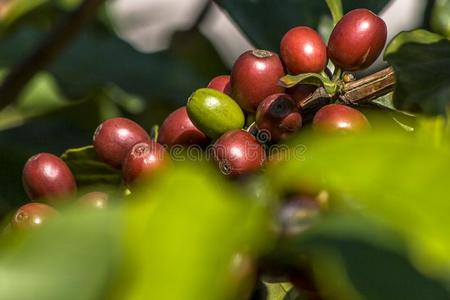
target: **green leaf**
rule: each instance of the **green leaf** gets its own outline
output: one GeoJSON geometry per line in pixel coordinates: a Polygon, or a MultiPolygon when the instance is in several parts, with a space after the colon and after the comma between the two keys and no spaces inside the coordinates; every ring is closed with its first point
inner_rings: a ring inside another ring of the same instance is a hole
{"type": "MultiPolygon", "coordinates": [[[[97,126],[100,121],[114,117],[121,116],[122,110],[132,114],[138,114],[143,112],[145,107],[145,101],[140,97],[128,94],[115,85],[107,85],[94,93],[82,101],[71,101],[64,97],[61,92],[57,83],[51,74],[44,72],[39,73],[27,84],[19,98],[14,105],[9,106],[0,112],[0,131],[19,126],[33,119],[48,117],[51,115],[62,115],[68,111],[74,112],[78,110],[81,114],[80,121],[83,125],[87,125],[87,114],[80,107],[89,110],[94,120],[94,126],[97,126]]],[[[1,78],[5,72],[0,72],[1,78]]]]}
{"type": "Polygon", "coordinates": [[[301,83],[306,84],[310,84],[318,86],[323,86],[327,92],[327,93],[332,94],[336,92],[338,87],[336,83],[331,80],[327,77],[320,74],[314,73],[303,73],[305,74],[293,75],[286,75],[281,78],[280,82],[284,87],[289,88],[301,83]]]}
{"type": "MultiPolygon", "coordinates": [[[[0,36],[6,36],[26,26],[31,26],[47,30],[50,30],[60,22],[61,17],[73,10],[83,1],[79,0],[37,0],[33,1],[23,0],[8,0],[0,6],[1,13],[0,18],[0,36]]],[[[102,31],[113,32],[113,27],[108,15],[106,6],[101,6],[96,18],[91,22],[91,28],[95,28],[95,30],[102,31]]]]}
{"type": "Polygon", "coordinates": [[[4,32],[10,26],[21,17],[22,17],[31,11],[45,4],[49,0],[37,0],[33,1],[21,0],[14,1],[10,1],[1,4],[2,14],[0,18],[0,34],[4,32]]]}
{"type": "Polygon", "coordinates": [[[391,110],[395,110],[395,108],[393,104],[393,93],[389,93],[385,95],[376,99],[372,100],[372,103],[374,103],[382,107],[384,107],[391,110]]]}
{"type": "MultiPolygon", "coordinates": [[[[314,28],[318,28],[324,17],[329,17],[330,13],[325,1],[297,0],[287,0],[283,1],[267,0],[220,0],[215,1],[226,10],[253,43],[255,47],[279,52],[279,44],[284,34],[293,27],[302,25],[314,28]]],[[[365,7],[377,13],[381,11],[389,1],[385,0],[343,0],[344,12],[357,8],[365,7]]]]}
{"type": "MultiPolygon", "coordinates": [[[[0,130],[2,130],[22,124],[29,119],[46,114],[50,112],[70,106],[70,102],[62,96],[54,79],[49,73],[41,72],[32,79],[26,87],[15,105],[10,106],[4,110],[0,111],[0,130]]],[[[0,78],[4,76],[5,72],[1,72],[0,78]]]]}
{"type": "Polygon", "coordinates": [[[341,300],[358,300],[362,299],[373,300],[384,299],[388,300],[407,299],[415,300],[428,299],[447,299],[450,295],[444,284],[419,272],[408,260],[404,245],[398,237],[388,229],[372,221],[353,214],[341,214],[329,214],[326,219],[304,235],[292,240],[289,245],[291,251],[283,254],[295,258],[296,252],[301,252],[305,261],[313,268],[317,286],[323,295],[329,294],[336,295],[333,299],[341,300]]]}
{"type": "Polygon", "coordinates": [[[324,222],[304,236],[295,241],[297,251],[301,251],[315,270],[316,282],[321,292],[337,295],[336,299],[349,300],[365,299],[370,300],[384,299],[388,300],[405,299],[417,300],[426,299],[448,299],[450,293],[442,283],[419,272],[407,259],[405,249],[396,236],[378,224],[365,220],[353,215],[330,215],[324,222]]]}
{"type": "MultiPolygon", "coordinates": [[[[416,125],[416,116],[412,114],[407,112],[401,111],[395,108],[393,101],[393,92],[392,92],[371,101],[370,105],[378,108],[385,112],[386,112],[386,116],[390,116],[394,122],[398,125],[404,130],[408,132],[413,132],[416,125]]],[[[379,119],[380,115],[378,114],[375,116],[379,119]]],[[[379,120],[385,122],[387,120],[379,120]]]]}
{"type": "Polygon", "coordinates": [[[340,0],[326,0],[326,2],[328,6],[333,17],[333,21],[336,25],[343,16],[343,8],[342,1],[340,0]]]}
{"type": "Polygon", "coordinates": [[[267,300],[288,300],[290,299],[288,295],[289,291],[292,287],[292,286],[293,285],[288,282],[282,283],[274,283],[264,282],[267,288],[268,294],[267,300]]]}
{"type": "Polygon", "coordinates": [[[93,146],[87,146],[80,148],[67,150],[61,157],[67,164],[73,173],[79,187],[97,185],[120,185],[122,179],[120,170],[115,169],[107,164],[98,160],[95,153],[93,146]]]}
{"type": "Polygon", "coordinates": [[[276,168],[268,171],[274,184],[281,190],[286,189],[298,182],[325,182],[326,188],[346,196],[340,201],[332,203],[341,207],[345,211],[355,211],[381,224],[398,235],[407,246],[411,260],[423,273],[450,282],[450,262],[447,257],[450,250],[450,224],[446,215],[450,208],[450,202],[443,196],[450,194],[450,188],[446,181],[450,163],[450,155],[447,149],[421,142],[410,135],[372,132],[372,134],[357,137],[341,138],[328,138],[315,141],[304,136],[296,142],[307,145],[308,150],[302,161],[291,161],[276,168]]]}
{"type": "Polygon", "coordinates": [[[120,241],[121,230],[123,226],[122,217],[118,211],[110,211],[102,213],[90,213],[86,211],[74,211],[55,220],[40,230],[20,235],[1,237],[0,258],[0,272],[1,276],[0,299],[23,300],[41,299],[52,300],[64,299],[68,300],[105,299],[114,275],[121,262],[120,257],[120,241]]]}
{"type": "Polygon", "coordinates": [[[431,20],[431,26],[432,30],[450,39],[450,0],[436,0],[432,11],[431,20]]]}
{"type": "Polygon", "coordinates": [[[417,121],[417,125],[416,134],[418,138],[424,143],[439,148],[449,145],[450,141],[448,138],[447,125],[447,120],[441,116],[436,117],[419,117],[417,121]]]}
{"type": "Polygon", "coordinates": [[[435,34],[420,30],[418,31],[406,32],[399,35],[392,41],[388,48],[386,59],[394,68],[397,82],[394,95],[394,103],[397,109],[414,112],[422,112],[429,115],[446,114],[448,105],[450,101],[450,40],[443,39],[435,34]]]}
{"type": "Polygon", "coordinates": [[[414,31],[403,32],[399,34],[391,40],[387,47],[385,51],[385,59],[388,55],[393,54],[399,51],[401,47],[409,43],[430,44],[438,42],[444,38],[437,34],[422,29],[412,30],[414,31]]]}

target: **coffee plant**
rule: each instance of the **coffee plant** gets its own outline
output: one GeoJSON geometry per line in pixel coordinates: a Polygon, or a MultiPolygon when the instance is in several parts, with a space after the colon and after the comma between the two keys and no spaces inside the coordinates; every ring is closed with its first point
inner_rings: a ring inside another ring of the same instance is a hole
{"type": "Polygon", "coordinates": [[[348,0],[223,0],[209,1],[192,28],[175,34],[168,49],[150,54],[138,51],[118,37],[105,0],[8,0],[0,2],[0,218],[0,299],[11,300],[157,299],[164,300],[232,299],[265,300],[400,300],[450,300],[450,185],[450,131],[448,121],[450,102],[450,0],[428,0],[422,26],[389,39],[386,23],[379,15],[390,1],[348,0]],[[198,27],[211,9],[222,9],[236,24],[256,48],[243,52],[229,69],[198,27]],[[372,67],[380,55],[386,63],[382,68],[372,67]]]}

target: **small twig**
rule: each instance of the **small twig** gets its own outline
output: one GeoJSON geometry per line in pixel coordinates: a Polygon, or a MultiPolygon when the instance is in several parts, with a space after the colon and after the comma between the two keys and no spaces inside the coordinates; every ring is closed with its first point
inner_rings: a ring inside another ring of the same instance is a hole
{"type": "Polygon", "coordinates": [[[19,95],[28,82],[40,71],[53,62],[74,39],[81,31],[84,26],[95,16],[98,9],[106,0],[84,0],[80,6],[61,21],[44,39],[32,53],[12,68],[0,87],[0,109],[12,104],[19,95]]]}

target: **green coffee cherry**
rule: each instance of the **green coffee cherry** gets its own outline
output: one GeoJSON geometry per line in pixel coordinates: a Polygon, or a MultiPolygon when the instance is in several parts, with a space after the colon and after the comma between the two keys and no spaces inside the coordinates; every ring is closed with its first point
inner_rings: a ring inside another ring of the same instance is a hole
{"type": "Polygon", "coordinates": [[[187,105],[187,110],[189,117],[194,124],[194,125],[211,138],[216,139],[224,133],[236,129],[240,129],[244,126],[245,120],[244,113],[237,103],[231,98],[225,94],[209,88],[202,88],[193,93],[188,100],[187,105]]]}

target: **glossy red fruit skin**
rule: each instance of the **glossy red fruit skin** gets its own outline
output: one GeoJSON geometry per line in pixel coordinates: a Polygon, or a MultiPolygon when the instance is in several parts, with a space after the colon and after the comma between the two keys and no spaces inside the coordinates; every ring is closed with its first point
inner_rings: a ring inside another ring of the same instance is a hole
{"type": "Polygon", "coordinates": [[[242,108],[248,112],[255,112],[260,102],[270,95],[284,92],[284,88],[278,85],[279,79],[285,75],[284,68],[278,55],[272,52],[264,50],[251,50],[242,54],[236,61],[232,69],[231,76],[232,97],[242,108]]]}
{"type": "Polygon", "coordinates": [[[232,96],[231,81],[231,76],[227,75],[221,75],[212,79],[209,83],[207,87],[211,88],[226,94],[231,97],[232,96]]]}
{"type": "Polygon", "coordinates": [[[23,185],[26,192],[30,199],[46,199],[50,201],[56,201],[63,198],[72,196],[76,191],[76,183],[73,175],[71,171],[64,161],[55,155],[48,153],[41,153],[31,157],[26,163],[23,169],[22,178],[23,185]]]}
{"type": "Polygon", "coordinates": [[[107,208],[108,207],[108,203],[109,197],[107,193],[103,192],[90,192],[85,194],[78,199],[78,204],[86,208],[102,210],[107,208]]]}
{"type": "Polygon", "coordinates": [[[364,69],[372,65],[381,53],[385,45],[387,37],[387,28],[385,22],[379,17],[367,9],[355,9],[346,14],[336,25],[330,37],[328,44],[328,55],[335,65],[344,70],[351,71],[355,71],[364,69]]]}
{"type": "Polygon", "coordinates": [[[266,159],[265,151],[263,147],[252,134],[242,130],[234,130],[226,133],[219,138],[213,146],[214,156],[214,160],[220,171],[225,175],[233,177],[249,174],[262,168],[266,159]]]}
{"type": "Polygon", "coordinates": [[[288,94],[275,94],[266,98],[259,106],[256,115],[256,124],[259,130],[266,130],[270,133],[271,141],[276,142],[287,138],[296,131],[302,127],[302,117],[298,110],[294,100],[288,94]]]}
{"type": "Polygon", "coordinates": [[[40,203],[28,203],[19,208],[15,213],[11,221],[11,225],[13,229],[18,230],[26,230],[38,228],[48,222],[48,220],[53,218],[59,214],[55,209],[48,205],[40,203]]]}
{"type": "Polygon", "coordinates": [[[286,93],[291,96],[294,100],[298,108],[302,107],[304,102],[316,91],[317,87],[317,86],[306,84],[300,84],[288,89],[287,89],[286,93]]]}
{"type": "Polygon", "coordinates": [[[285,34],[280,43],[280,54],[283,61],[289,70],[291,72],[295,74],[306,73],[318,73],[325,69],[328,60],[327,55],[327,47],[321,36],[312,28],[304,26],[299,26],[291,29],[285,34]]]}
{"type": "Polygon", "coordinates": [[[370,124],[364,114],[357,110],[345,105],[335,104],[330,104],[321,108],[315,115],[313,121],[313,129],[319,132],[330,134],[349,133],[358,133],[370,129],[370,124]]]}
{"type": "Polygon", "coordinates": [[[120,168],[125,157],[133,145],[140,142],[150,140],[148,133],[139,125],[133,121],[125,118],[113,118],[105,121],[97,127],[93,137],[93,142],[95,151],[100,159],[112,166],[116,168],[120,168]]]}
{"type": "Polygon", "coordinates": [[[159,129],[158,138],[158,143],[171,147],[171,146],[178,145],[186,146],[193,145],[198,145],[202,146],[207,144],[208,140],[207,136],[196,127],[189,118],[186,107],[184,106],[169,114],[166,118],[159,129]]]}
{"type": "Polygon", "coordinates": [[[166,167],[169,161],[169,155],[163,146],[153,141],[146,141],[134,145],[126,156],[122,169],[123,181],[129,186],[136,182],[139,177],[151,175],[166,167]]]}

